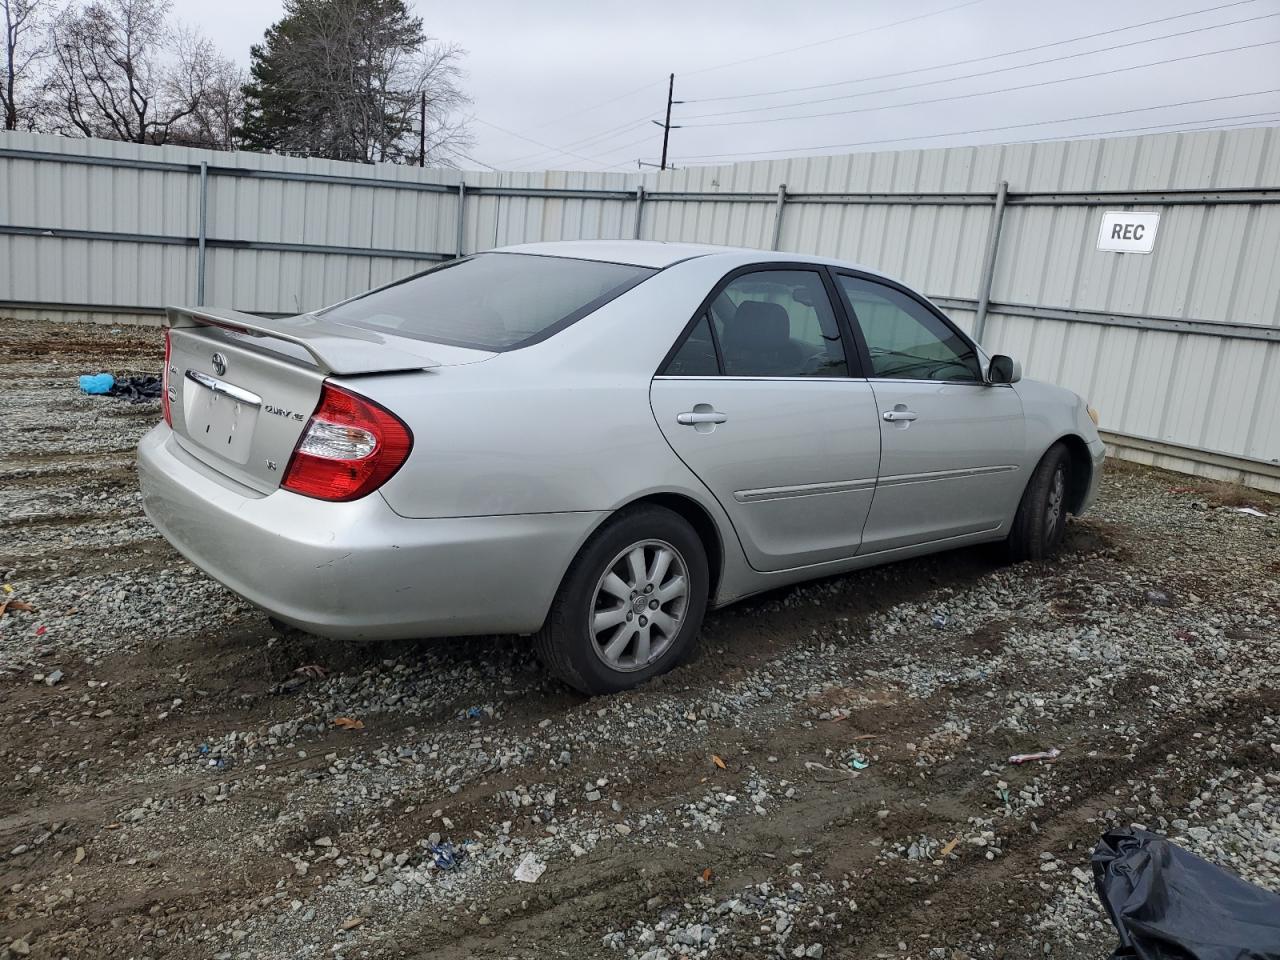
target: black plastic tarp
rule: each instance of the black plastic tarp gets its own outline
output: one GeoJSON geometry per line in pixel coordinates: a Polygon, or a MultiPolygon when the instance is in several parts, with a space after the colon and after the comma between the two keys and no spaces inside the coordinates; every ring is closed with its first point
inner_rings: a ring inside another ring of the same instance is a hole
{"type": "Polygon", "coordinates": [[[1190,853],[1162,837],[1136,828],[1107,831],[1093,852],[1091,861],[1098,894],[1121,940],[1112,960],[1280,960],[1280,897],[1190,853]]]}

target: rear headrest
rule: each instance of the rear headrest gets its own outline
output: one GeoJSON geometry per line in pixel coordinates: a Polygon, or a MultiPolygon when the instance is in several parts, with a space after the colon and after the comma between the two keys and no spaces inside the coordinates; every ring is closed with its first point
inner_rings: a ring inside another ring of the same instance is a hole
{"type": "Polygon", "coordinates": [[[788,313],[781,305],[763,301],[746,300],[739,304],[726,330],[726,348],[732,352],[747,350],[774,350],[790,345],[790,325],[788,313]]]}

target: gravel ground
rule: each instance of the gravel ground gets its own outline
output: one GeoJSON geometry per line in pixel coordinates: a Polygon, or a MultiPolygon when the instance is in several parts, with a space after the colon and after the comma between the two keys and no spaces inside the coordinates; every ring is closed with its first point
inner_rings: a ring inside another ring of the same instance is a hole
{"type": "Polygon", "coordinates": [[[183,562],[141,517],[131,449],[159,415],[158,406],[79,396],[75,374],[159,368],[156,331],[6,321],[0,328],[3,582],[34,608],[0,620],[0,956],[239,958],[685,957],[1104,958],[1115,943],[1090,887],[1088,853],[1105,828],[1138,823],[1270,889],[1280,889],[1280,500],[1112,464],[1095,511],[1072,525],[1066,551],[1054,562],[1004,567],[990,550],[960,551],[773,593],[709,616],[698,657],[671,675],[629,694],[587,700],[547,678],[519,638],[357,646],[271,632],[263,616],[183,562]],[[1009,765],[1010,754],[1060,747],[1057,761],[1009,765]]]}

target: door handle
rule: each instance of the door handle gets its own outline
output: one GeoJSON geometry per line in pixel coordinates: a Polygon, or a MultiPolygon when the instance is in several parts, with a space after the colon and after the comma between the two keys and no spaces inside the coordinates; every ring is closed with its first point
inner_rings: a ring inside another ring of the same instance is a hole
{"type": "Polygon", "coordinates": [[[883,412],[883,419],[890,422],[907,421],[915,421],[919,416],[913,411],[903,409],[888,410],[883,412]]]}
{"type": "Polygon", "coordinates": [[[725,423],[728,417],[724,414],[713,410],[709,412],[696,411],[684,412],[677,414],[677,422],[682,425],[715,424],[725,423]]]}

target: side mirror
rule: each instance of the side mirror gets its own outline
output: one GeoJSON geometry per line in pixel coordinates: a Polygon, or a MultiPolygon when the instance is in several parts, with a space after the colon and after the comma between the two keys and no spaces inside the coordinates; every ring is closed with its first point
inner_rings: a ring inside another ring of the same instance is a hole
{"type": "Polygon", "coordinates": [[[991,358],[988,369],[987,380],[989,384],[1012,384],[1020,381],[1022,375],[1021,366],[1019,362],[1005,355],[996,355],[991,358]]]}

